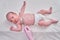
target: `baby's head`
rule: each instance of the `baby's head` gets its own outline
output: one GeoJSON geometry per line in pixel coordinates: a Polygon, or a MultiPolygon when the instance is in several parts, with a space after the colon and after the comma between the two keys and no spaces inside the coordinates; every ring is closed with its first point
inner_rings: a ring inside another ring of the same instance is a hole
{"type": "Polygon", "coordinates": [[[19,19],[19,17],[16,13],[12,12],[8,12],[6,16],[7,20],[11,22],[16,23],[19,19]]]}

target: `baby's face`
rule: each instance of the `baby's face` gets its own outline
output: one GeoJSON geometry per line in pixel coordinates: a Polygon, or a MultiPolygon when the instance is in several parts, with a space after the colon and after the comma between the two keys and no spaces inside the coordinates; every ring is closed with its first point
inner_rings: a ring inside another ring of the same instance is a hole
{"type": "Polygon", "coordinates": [[[13,13],[9,14],[7,18],[10,22],[17,23],[18,19],[19,21],[19,16],[16,14],[11,14],[13,13]]]}

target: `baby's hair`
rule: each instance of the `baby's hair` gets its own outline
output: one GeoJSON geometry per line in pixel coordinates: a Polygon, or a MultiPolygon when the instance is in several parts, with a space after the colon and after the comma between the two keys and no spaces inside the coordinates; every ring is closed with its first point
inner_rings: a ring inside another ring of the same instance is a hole
{"type": "Polygon", "coordinates": [[[17,14],[13,12],[8,12],[6,15],[7,20],[9,15],[10,14],[17,14]]]}

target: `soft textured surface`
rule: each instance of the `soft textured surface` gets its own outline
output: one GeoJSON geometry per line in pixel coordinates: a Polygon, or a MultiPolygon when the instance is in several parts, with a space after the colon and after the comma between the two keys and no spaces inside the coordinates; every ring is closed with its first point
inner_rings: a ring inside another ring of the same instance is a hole
{"type": "MultiPolygon", "coordinates": [[[[33,33],[34,39],[37,40],[59,40],[60,38],[60,33],[59,35],[60,30],[60,4],[59,0],[26,0],[27,4],[25,13],[35,13],[40,10],[43,9],[49,9],[50,6],[52,6],[53,10],[52,14],[45,17],[54,18],[58,20],[59,20],[59,22],[56,24],[54,24],[46,28],[42,28],[35,25],[32,27],[31,28],[31,29],[33,33]]],[[[22,4],[24,0],[0,0],[0,33],[1,37],[0,35],[0,40],[28,40],[25,34],[23,33],[25,32],[18,32],[20,33],[13,32],[12,33],[9,29],[12,24],[6,20],[6,13],[10,11],[16,12],[18,14],[22,5],[22,4]]]]}
{"type": "MultiPolygon", "coordinates": [[[[42,32],[33,32],[33,34],[34,40],[60,40],[60,32],[44,32],[46,33],[42,32]]],[[[28,39],[25,34],[24,32],[17,32],[19,33],[13,32],[0,32],[0,40],[28,40],[28,39]]]]}

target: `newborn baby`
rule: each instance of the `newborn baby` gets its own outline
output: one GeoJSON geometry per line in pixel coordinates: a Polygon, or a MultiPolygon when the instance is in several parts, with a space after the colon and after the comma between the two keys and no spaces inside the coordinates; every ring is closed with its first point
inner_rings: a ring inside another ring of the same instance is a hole
{"type": "Polygon", "coordinates": [[[47,10],[39,11],[39,13],[35,14],[24,14],[25,9],[26,5],[26,4],[25,0],[24,3],[20,11],[19,15],[15,14],[17,13],[12,12],[8,12],[6,16],[7,20],[17,25],[17,28],[16,28],[12,26],[11,25],[10,30],[15,31],[21,31],[22,29],[22,25],[28,26],[26,25],[30,26],[31,25],[38,24],[40,26],[48,26],[52,24],[59,22],[58,21],[54,19],[50,19],[49,21],[46,21],[43,19],[44,15],[42,15],[43,13],[46,14],[46,13],[49,14],[51,13],[51,8],[49,9],[49,13],[47,10]],[[42,14],[40,14],[40,13],[41,13],[42,14]]]}

